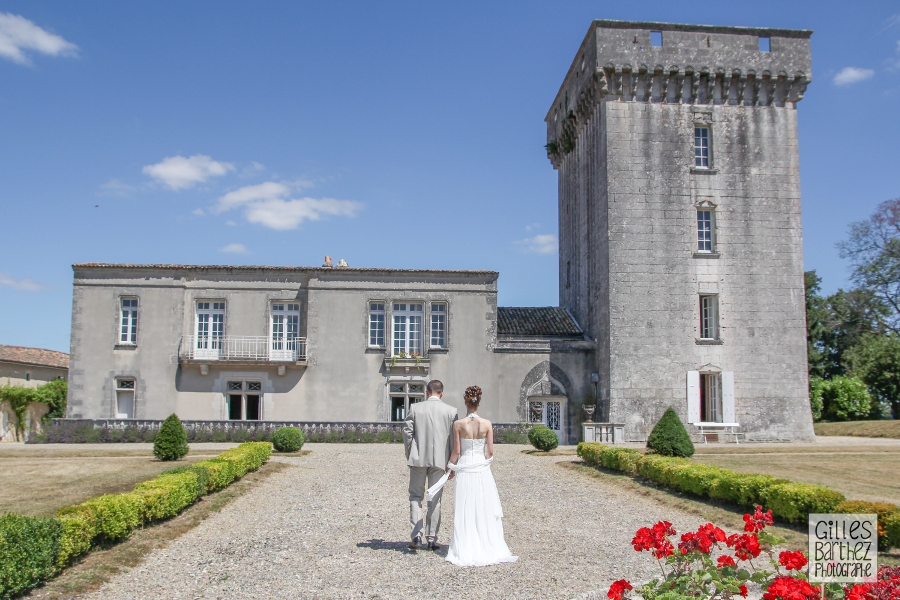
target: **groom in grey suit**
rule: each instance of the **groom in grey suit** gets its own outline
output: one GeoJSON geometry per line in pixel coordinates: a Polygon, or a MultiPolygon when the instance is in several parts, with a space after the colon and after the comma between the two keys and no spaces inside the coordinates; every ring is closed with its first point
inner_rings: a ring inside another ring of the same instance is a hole
{"type": "MultiPolygon", "coordinates": [[[[426,387],[428,399],[411,405],[403,427],[403,436],[409,469],[409,489],[411,537],[410,549],[422,547],[423,524],[422,519],[422,502],[426,489],[435,484],[445,473],[452,450],[452,425],[458,418],[457,409],[442,402],[443,384],[437,380],[431,380],[426,387]]],[[[438,550],[437,538],[440,522],[441,490],[428,504],[424,529],[428,550],[438,550]]]]}

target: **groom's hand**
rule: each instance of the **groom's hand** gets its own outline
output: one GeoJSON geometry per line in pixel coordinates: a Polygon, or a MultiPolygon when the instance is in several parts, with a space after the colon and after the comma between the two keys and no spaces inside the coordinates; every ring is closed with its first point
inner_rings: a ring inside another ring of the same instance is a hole
{"type": "Polygon", "coordinates": [[[455,476],[455,471],[451,471],[448,478],[448,481],[453,479],[455,476]]]}

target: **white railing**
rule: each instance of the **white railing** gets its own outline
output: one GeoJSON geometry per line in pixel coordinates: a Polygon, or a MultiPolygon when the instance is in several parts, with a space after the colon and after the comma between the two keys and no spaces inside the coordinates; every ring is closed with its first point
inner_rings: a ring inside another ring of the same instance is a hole
{"type": "Polygon", "coordinates": [[[279,361],[301,361],[306,359],[306,337],[284,338],[271,338],[263,336],[197,336],[191,335],[182,337],[179,355],[182,359],[220,361],[258,361],[262,362],[279,361]]]}

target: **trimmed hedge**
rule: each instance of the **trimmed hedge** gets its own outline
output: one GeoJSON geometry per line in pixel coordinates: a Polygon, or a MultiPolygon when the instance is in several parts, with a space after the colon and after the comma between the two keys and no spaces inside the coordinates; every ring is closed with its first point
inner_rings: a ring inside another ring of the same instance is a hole
{"type": "Polygon", "coordinates": [[[835,512],[844,513],[874,513],[878,515],[878,546],[880,551],[887,551],[894,547],[900,547],[900,507],[891,503],[859,501],[846,501],[841,503],[836,507],[835,512]],[[893,521],[897,523],[891,528],[893,521]]]}
{"type": "Polygon", "coordinates": [[[59,550],[59,542],[62,526],[58,519],[21,516],[13,514],[0,515],[0,599],[4,600],[33,588],[53,576],[56,571],[56,560],[59,550]]]}
{"type": "Polygon", "coordinates": [[[0,600],[22,593],[48,580],[77,557],[88,552],[96,542],[114,542],[128,537],[135,528],[154,521],[175,516],[208,492],[221,489],[248,472],[258,469],[271,456],[271,444],[267,442],[250,442],[222,453],[215,458],[192,466],[176,467],[151,480],[138,484],[132,492],[104,495],[87,501],[81,504],[60,509],[55,518],[36,518],[9,514],[0,516],[0,600]]]}
{"type": "MultiPolygon", "coordinates": [[[[577,452],[589,464],[640,476],[673,489],[746,507],[763,505],[782,521],[799,522],[807,520],[809,513],[832,513],[845,499],[843,495],[823,486],[804,484],[761,474],[743,474],[710,465],[694,463],[684,458],[663,456],[656,454],[641,455],[638,451],[621,448],[615,448],[596,443],[579,443],[577,452]]],[[[886,516],[884,521],[886,531],[893,523],[886,516]]],[[[900,531],[900,516],[895,527],[900,531]]],[[[885,536],[889,541],[894,539],[889,534],[885,536]]]]}

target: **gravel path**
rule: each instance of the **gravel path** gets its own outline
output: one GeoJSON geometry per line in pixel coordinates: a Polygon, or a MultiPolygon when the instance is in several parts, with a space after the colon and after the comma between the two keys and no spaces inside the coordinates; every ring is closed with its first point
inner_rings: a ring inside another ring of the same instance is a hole
{"type": "MultiPolygon", "coordinates": [[[[703,524],[696,516],[675,513],[638,494],[556,466],[554,462],[574,460],[571,456],[543,457],[522,453],[525,446],[497,445],[493,470],[503,502],[506,540],[519,562],[479,568],[458,568],[445,561],[446,546],[438,553],[407,550],[408,528],[407,469],[400,444],[307,444],[311,454],[294,458],[273,457],[294,467],[272,475],[164,549],[153,551],[140,565],[120,575],[88,598],[105,599],[313,599],[366,598],[374,599],[541,598],[564,600],[595,590],[605,590],[615,579],[647,580],[654,576],[655,561],[632,550],[629,543],[637,529],[664,518],[673,522],[681,532],[703,524]]],[[[448,544],[453,524],[453,482],[445,489],[440,543],[448,544]]]]}

